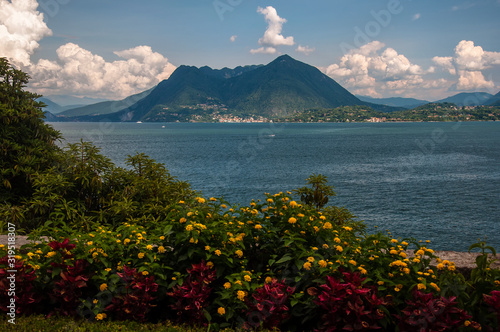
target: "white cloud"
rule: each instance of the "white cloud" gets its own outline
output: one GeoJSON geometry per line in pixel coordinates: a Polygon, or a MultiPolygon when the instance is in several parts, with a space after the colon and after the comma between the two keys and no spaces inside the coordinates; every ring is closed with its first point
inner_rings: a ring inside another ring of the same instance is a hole
{"type": "Polygon", "coordinates": [[[82,48],[75,44],[69,43],[57,48],[58,61],[39,60],[37,64],[32,66],[30,72],[33,77],[33,86],[42,94],[62,93],[109,98],[121,98],[150,88],[162,80],[168,78],[176,67],[169,63],[167,58],[158,53],[152,51],[150,46],[139,46],[131,49],[115,52],[122,60],[108,62],[102,57],[82,48]]]}
{"type": "Polygon", "coordinates": [[[7,57],[13,64],[26,66],[30,64],[30,57],[39,46],[38,42],[45,36],[49,36],[53,33],[47,26],[43,20],[43,14],[37,11],[38,5],[37,0],[0,0],[0,56],[7,57]]]}
{"type": "Polygon", "coordinates": [[[322,69],[326,74],[338,81],[347,88],[358,94],[367,94],[373,96],[379,96],[382,91],[390,92],[392,94],[401,94],[406,90],[421,86],[425,83],[422,76],[434,70],[433,66],[427,70],[422,69],[419,65],[412,64],[410,60],[392,48],[387,47],[382,43],[378,41],[373,41],[357,49],[352,50],[340,59],[340,63],[331,65],[322,69]]]}
{"type": "Polygon", "coordinates": [[[32,76],[30,83],[30,89],[42,94],[66,94],[107,98],[114,99],[121,98],[150,88],[162,80],[167,79],[176,68],[162,55],[152,51],[150,46],[140,46],[126,50],[114,52],[121,60],[109,62],[102,57],[71,43],[60,46],[57,50],[58,59],[54,61],[41,59],[36,63],[32,63],[31,57],[39,46],[38,42],[46,36],[50,36],[52,32],[45,23],[43,14],[37,11],[38,5],[37,0],[0,0],[0,57],[7,57],[11,63],[17,65],[32,76]]]}
{"type": "Polygon", "coordinates": [[[416,21],[416,20],[420,19],[421,15],[420,13],[416,13],[414,16],[413,14],[412,21],[416,21]]]}
{"type": "Polygon", "coordinates": [[[233,35],[230,37],[230,41],[232,42],[235,42],[237,38],[237,35],[233,35]]]}
{"type": "Polygon", "coordinates": [[[263,37],[260,38],[258,42],[262,47],[257,49],[250,50],[251,54],[260,53],[266,53],[271,54],[276,52],[276,46],[291,46],[295,44],[293,36],[283,37],[282,32],[283,24],[287,22],[287,20],[279,16],[275,8],[271,6],[268,6],[265,8],[258,7],[257,12],[264,15],[268,25],[263,37]]]}
{"type": "Polygon", "coordinates": [[[485,78],[482,72],[484,70],[500,64],[500,52],[492,52],[486,51],[480,46],[475,46],[473,41],[462,40],[456,45],[454,57],[434,57],[432,61],[444,70],[448,71],[450,75],[458,76],[455,88],[459,90],[471,91],[488,89],[494,92],[496,91],[495,83],[485,78]]]}
{"type": "Polygon", "coordinates": [[[302,53],[306,55],[308,55],[315,51],[315,48],[310,48],[312,47],[299,45],[298,46],[296,50],[296,51],[302,53]]]}

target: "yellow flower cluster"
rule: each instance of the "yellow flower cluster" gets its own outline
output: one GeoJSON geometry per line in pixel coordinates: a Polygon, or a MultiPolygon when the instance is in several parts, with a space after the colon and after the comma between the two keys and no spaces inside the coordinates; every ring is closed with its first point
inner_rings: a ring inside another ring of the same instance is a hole
{"type": "Polygon", "coordinates": [[[240,301],[244,301],[245,299],[246,293],[243,291],[239,290],[238,292],[237,290],[237,297],[240,301]]]}
{"type": "Polygon", "coordinates": [[[297,219],[293,217],[290,217],[288,221],[290,224],[295,224],[297,221],[297,219]]]}
{"type": "Polygon", "coordinates": [[[243,257],[243,252],[240,250],[236,250],[235,253],[239,258],[243,257]]]}

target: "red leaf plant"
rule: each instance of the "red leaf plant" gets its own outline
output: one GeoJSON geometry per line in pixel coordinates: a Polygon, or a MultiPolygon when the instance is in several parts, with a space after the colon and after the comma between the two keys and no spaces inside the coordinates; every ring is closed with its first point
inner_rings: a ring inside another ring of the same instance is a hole
{"type": "Polygon", "coordinates": [[[57,264],[62,269],[59,275],[61,279],[55,282],[50,296],[60,306],[55,308],[54,312],[62,313],[63,315],[72,316],[77,316],[77,309],[80,303],[80,299],[84,296],[84,291],[87,286],[87,281],[89,280],[90,276],[86,274],[86,269],[88,266],[88,262],[83,259],[75,260],[73,266],[57,264]]]}
{"type": "Polygon", "coordinates": [[[23,261],[17,260],[15,262],[11,267],[8,256],[5,256],[0,259],[0,305],[2,310],[8,313],[18,314],[31,314],[34,310],[35,305],[41,301],[41,296],[34,289],[34,280],[36,279],[35,270],[29,266],[25,265],[23,261]]]}
{"type": "Polygon", "coordinates": [[[289,308],[287,305],[289,297],[294,293],[295,289],[296,288],[287,286],[284,280],[278,283],[277,279],[272,279],[272,282],[266,284],[262,287],[257,288],[252,295],[253,299],[247,302],[248,308],[247,314],[248,320],[244,325],[245,329],[251,329],[261,326],[267,329],[271,329],[276,328],[289,317],[289,308]]]}
{"type": "Polygon", "coordinates": [[[492,308],[495,313],[496,311],[497,319],[497,323],[500,328],[500,291],[493,290],[490,294],[491,295],[483,294],[483,298],[486,303],[487,304],[492,308]]]}
{"type": "Polygon", "coordinates": [[[447,331],[454,330],[463,325],[466,321],[472,317],[464,310],[457,307],[456,297],[445,298],[429,293],[425,293],[415,290],[413,294],[413,300],[406,300],[407,307],[402,310],[402,316],[394,315],[400,320],[399,325],[401,331],[415,332],[422,332],[420,331],[430,332],[447,331]]]}
{"type": "Polygon", "coordinates": [[[384,312],[380,309],[387,303],[381,298],[377,297],[375,287],[366,286],[362,285],[364,280],[358,272],[343,272],[343,281],[336,279],[331,276],[327,276],[326,280],[326,284],[321,285],[319,291],[315,288],[309,288],[308,293],[317,297],[313,302],[320,307],[323,313],[321,319],[319,327],[316,331],[335,331],[339,330],[354,331],[369,331],[382,328],[378,324],[381,319],[385,317],[384,312]]]}
{"type": "Polygon", "coordinates": [[[200,264],[192,264],[192,268],[187,270],[189,275],[184,281],[182,285],[175,286],[172,292],[167,293],[167,295],[173,297],[177,301],[171,305],[171,308],[176,311],[179,319],[185,322],[204,322],[203,325],[206,325],[206,321],[204,317],[204,310],[208,305],[207,300],[211,294],[212,290],[209,286],[216,278],[216,270],[207,265],[203,260],[200,264]]]}
{"type": "Polygon", "coordinates": [[[117,273],[124,282],[124,286],[121,290],[121,294],[115,296],[113,299],[111,304],[104,309],[112,313],[117,320],[135,320],[141,322],[146,322],[146,316],[152,308],[156,306],[152,302],[157,298],[153,295],[156,294],[158,289],[158,284],[154,282],[154,276],[150,276],[148,277],[139,272],[134,268],[123,267],[124,273],[117,273]]]}

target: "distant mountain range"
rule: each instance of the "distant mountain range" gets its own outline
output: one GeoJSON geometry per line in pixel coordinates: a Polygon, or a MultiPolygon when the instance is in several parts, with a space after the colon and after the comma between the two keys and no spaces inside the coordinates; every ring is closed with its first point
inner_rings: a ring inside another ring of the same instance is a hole
{"type": "Polygon", "coordinates": [[[477,92],[475,93],[460,93],[456,95],[443,99],[436,101],[436,103],[453,103],[459,106],[472,106],[487,105],[489,100],[493,95],[483,92],[477,92]]]}
{"type": "Polygon", "coordinates": [[[430,103],[429,101],[410,98],[395,97],[387,98],[375,98],[367,96],[363,96],[357,95],[360,100],[376,104],[380,104],[390,106],[396,107],[400,107],[408,109],[414,108],[422,105],[430,103]]]}
{"type": "MultiPolygon", "coordinates": [[[[71,121],[186,121],[194,116],[201,116],[209,114],[228,114],[244,116],[280,117],[311,109],[329,109],[341,106],[366,106],[378,111],[389,112],[413,108],[429,103],[428,101],[409,98],[374,98],[363,96],[355,96],[332,79],[314,67],[294,59],[287,55],[283,55],[266,65],[241,66],[234,68],[213,69],[206,66],[200,68],[184,65],[177,68],[168,79],[161,82],[154,88],[118,101],[106,101],[64,110],[58,109],[56,104],[50,104],[48,111],[55,114],[59,113],[56,119],[71,121]]],[[[442,100],[448,102],[471,104],[471,100],[485,102],[495,96],[485,93],[461,94],[442,100]]],[[[499,97],[492,102],[500,101],[499,97]]]]}

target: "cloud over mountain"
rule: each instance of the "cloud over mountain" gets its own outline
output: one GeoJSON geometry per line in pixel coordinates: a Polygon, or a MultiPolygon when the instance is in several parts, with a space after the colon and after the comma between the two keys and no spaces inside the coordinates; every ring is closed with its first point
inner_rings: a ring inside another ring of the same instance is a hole
{"type": "Polygon", "coordinates": [[[455,48],[455,57],[439,57],[437,56],[432,59],[434,63],[450,74],[458,77],[455,87],[456,90],[461,90],[468,91],[485,89],[493,91],[497,88],[493,80],[487,80],[484,76],[482,72],[484,70],[500,64],[500,52],[492,52],[486,51],[480,46],[475,46],[473,41],[461,40],[455,48]]]}
{"type": "Polygon", "coordinates": [[[285,45],[286,46],[291,46],[295,44],[293,36],[283,37],[282,32],[283,24],[287,22],[287,20],[279,16],[275,8],[271,6],[267,6],[266,8],[258,7],[257,12],[264,15],[265,19],[268,24],[267,28],[263,36],[258,41],[259,45],[262,45],[262,47],[256,49],[252,49],[249,51],[253,54],[258,53],[275,54],[277,51],[276,47],[285,45]]]}
{"type": "Polygon", "coordinates": [[[422,69],[419,65],[413,64],[409,59],[392,48],[384,46],[386,45],[379,41],[373,41],[351,51],[343,56],[338,64],[334,64],[322,69],[326,74],[339,81],[347,87],[353,89],[354,93],[375,96],[380,96],[381,90],[388,90],[394,93],[398,94],[401,90],[408,89],[423,83],[422,75],[434,71],[433,67],[426,70],[422,69]]]}

